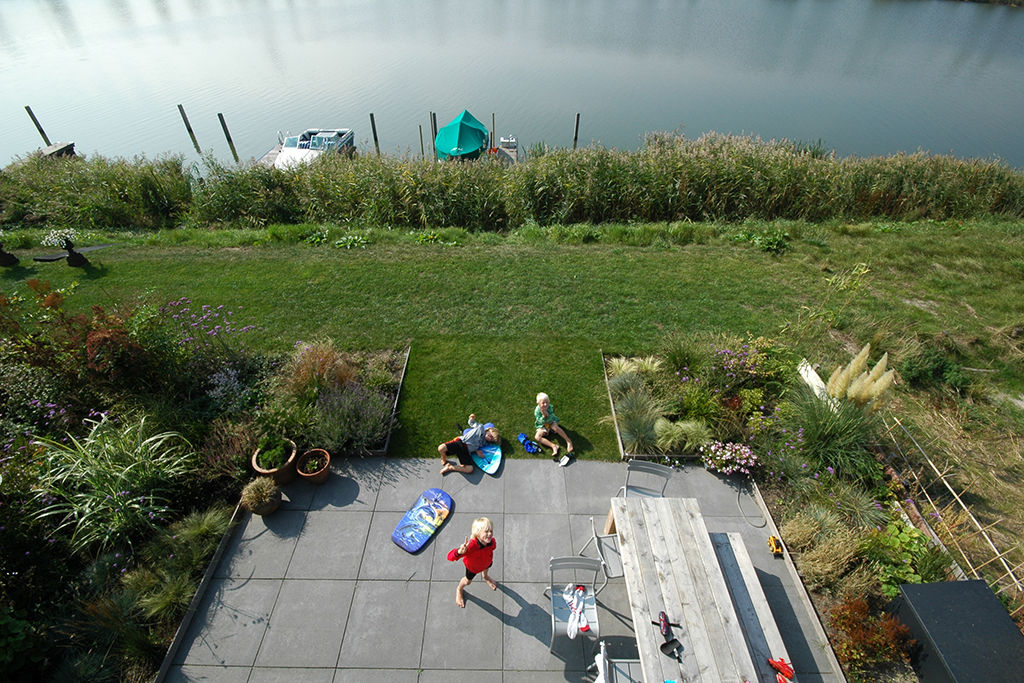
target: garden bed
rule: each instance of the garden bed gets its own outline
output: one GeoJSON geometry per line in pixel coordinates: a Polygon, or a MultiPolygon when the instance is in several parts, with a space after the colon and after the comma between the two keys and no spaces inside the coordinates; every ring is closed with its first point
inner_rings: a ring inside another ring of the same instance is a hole
{"type": "MultiPolygon", "coordinates": [[[[906,662],[908,640],[904,629],[884,609],[902,583],[948,580],[953,563],[947,552],[930,544],[927,536],[905,522],[895,496],[888,489],[875,451],[882,424],[876,414],[878,394],[859,404],[852,398],[821,400],[822,382],[808,387],[798,378],[808,370],[788,349],[769,339],[707,337],[670,339],[657,354],[641,358],[605,357],[607,388],[623,457],[644,457],[678,465],[680,449],[688,459],[698,457],[709,470],[752,478],[770,518],[778,521],[782,539],[839,660],[852,680],[914,680],[906,662]]],[[[871,374],[866,350],[856,365],[851,363],[848,381],[871,374]]],[[[876,364],[875,380],[885,372],[884,360],[876,364]]]]}

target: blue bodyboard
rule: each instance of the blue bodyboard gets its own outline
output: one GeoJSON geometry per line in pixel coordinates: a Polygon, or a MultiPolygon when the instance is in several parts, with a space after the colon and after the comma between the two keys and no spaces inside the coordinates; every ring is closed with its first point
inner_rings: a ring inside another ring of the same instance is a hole
{"type": "MultiPolygon", "coordinates": [[[[484,472],[493,476],[500,465],[502,456],[500,445],[495,443],[486,443],[481,449],[483,456],[481,457],[474,451],[471,455],[475,465],[484,472]]],[[[494,427],[493,423],[485,423],[484,428],[494,427]]],[[[467,429],[463,431],[464,437],[471,429],[467,429]]]]}
{"type": "Polygon", "coordinates": [[[453,503],[451,496],[441,489],[432,488],[423,492],[412,507],[405,514],[396,527],[392,534],[392,539],[394,543],[403,549],[411,553],[417,552],[431,537],[447,518],[453,503]]]}

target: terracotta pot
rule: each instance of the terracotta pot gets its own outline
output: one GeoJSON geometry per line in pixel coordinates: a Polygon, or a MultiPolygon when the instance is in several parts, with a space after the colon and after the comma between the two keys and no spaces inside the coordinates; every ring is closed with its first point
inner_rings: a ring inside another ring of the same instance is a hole
{"type": "Polygon", "coordinates": [[[253,453],[251,463],[253,468],[258,474],[270,476],[280,485],[288,484],[296,478],[296,474],[295,465],[297,448],[294,442],[286,438],[284,440],[290,449],[288,457],[284,465],[274,469],[265,469],[259,466],[258,462],[259,448],[253,453]]]}
{"type": "Polygon", "coordinates": [[[296,462],[296,469],[299,476],[314,484],[321,484],[326,481],[330,473],[330,455],[327,450],[319,448],[309,449],[299,457],[296,462]],[[318,458],[322,460],[322,466],[314,472],[306,472],[306,463],[312,458],[318,458]]]}
{"type": "Polygon", "coordinates": [[[260,505],[254,507],[250,510],[254,514],[262,516],[271,514],[278,508],[282,501],[282,494],[280,490],[277,490],[274,497],[260,505]]]}

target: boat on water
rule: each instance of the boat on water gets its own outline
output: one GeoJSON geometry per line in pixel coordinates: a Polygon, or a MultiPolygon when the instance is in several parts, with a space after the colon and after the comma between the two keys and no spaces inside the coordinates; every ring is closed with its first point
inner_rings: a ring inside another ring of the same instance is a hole
{"type": "Polygon", "coordinates": [[[351,154],[354,150],[354,132],[350,129],[327,129],[311,128],[298,135],[279,135],[279,143],[258,159],[257,163],[281,169],[286,169],[309,162],[319,155],[328,153],[351,154]]]}

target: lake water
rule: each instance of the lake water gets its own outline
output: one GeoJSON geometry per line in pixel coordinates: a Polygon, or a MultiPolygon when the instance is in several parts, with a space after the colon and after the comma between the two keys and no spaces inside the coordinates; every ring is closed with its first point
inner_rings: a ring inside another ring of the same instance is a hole
{"type": "Polygon", "coordinates": [[[823,143],[841,154],[872,155],[920,149],[966,157],[996,157],[1024,169],[1024,9],[944,1],[818,0],[424,0],[1,0],[0,19],[0,165],[43,145],[24,107],[30,105],[52,141],[74,140],[78,153],[152,157],[171,152],[197,159],[176,106],[183,104],[202,147],[224,161],[232,158],[216,114],[223,113],[242,160],[259,156],[275,142],[278,130],[296,132],[311,126],[354,128],[358,147],[373,150],[369,113],[374,114],[383,153],[420,155],[420,128],[429,136],[429,111],[436,111],[441,126],[466,107],[489,127],[494,112],[499,135],[515,134],[523,147],[539,142],[571,147],[575,114],[581,113],[579,142],[636,150],[647,131],[681,131],[691,138],[710,130],[823,143]]]}

